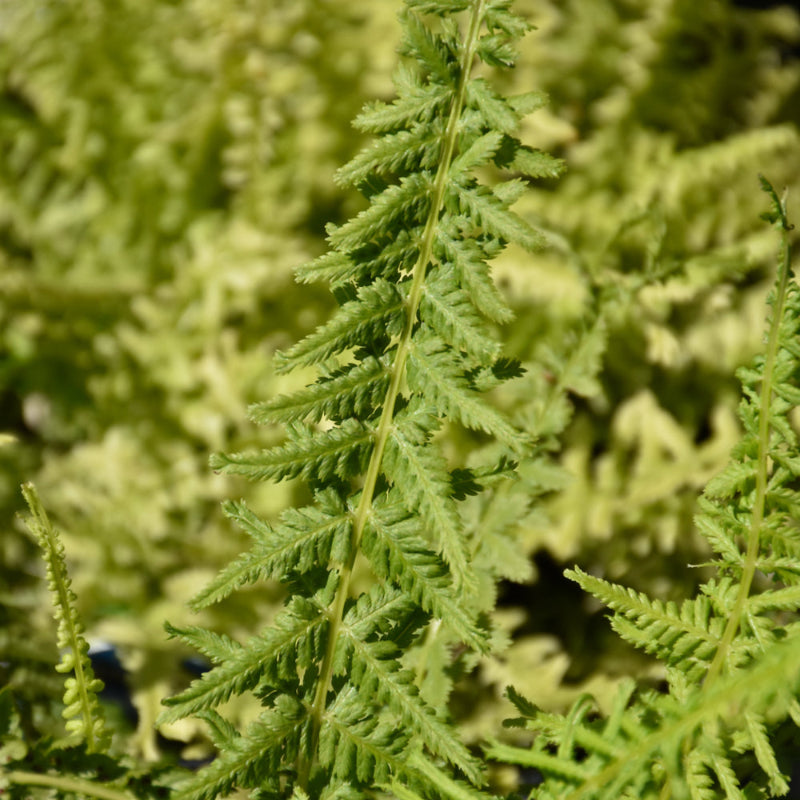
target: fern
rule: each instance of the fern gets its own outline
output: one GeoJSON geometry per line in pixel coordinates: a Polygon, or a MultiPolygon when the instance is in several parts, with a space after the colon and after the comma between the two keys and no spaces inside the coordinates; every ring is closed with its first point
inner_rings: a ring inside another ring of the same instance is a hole
{"type": "Polygon", "coordinates": [[[57,644],[62,653],[60,662],[55,668],[61,674],[72,673],[65,679],[64,706],[63,715],[71,744],[85,743],[88,753],[105,751],[110,743],[110,735],[107,731],[97,697],[104,684],[94,676],[91,663],[88,657],[89,645],[83,635],[83,626],[78,616],[64,558],[64,548],[44,509],[33,484],[27,483],[21,488],[31,513],[26,523],[42,549],[47,567],[47,577],[58,626],[57,644]]]}
{"type": "MultiPolygon", "coordinates": [[[[64,548],[58,533],[53,527],[33,484],[22,485],[22,493],[31,513],[25,522],[42,550],[57,626],[57,643],[62,655],[55,668],[58,673],[65,674],[62,717],[66,720],[67,736],[53,741],[47,736],[31,742],[29,721],[23,722],[11,689],[6,686],[0,694],[0,792],[7,792],[15,800],[29,797],[36,788],[46,789],[51,797],[73,796],[96,797],[105,800],[133,800],[129,788],[137,779],[136,771],[108,754],[111,739],[98,698],[104,684],[95,677],[88,654],[89,646],[83,634],[84,628],[78,615],[65,560],[64,548]]],[[[148,780],[147,796],[151,796],[151,790],[160,791],[148,780]]]]}
{"type": "Polygon", "coordinates": [[[337,174],[340,183],[360,187],[370,204],[343,226],[328,226],[329,253],[298,271],[300,281],[327,281],[340,305],[330,320],[276,359],[281,372],[315,365],[319,378],[303,390],[255,405],[250,414],[259,423],[286,423],[286,442],[259,452],[214,455],[213,468],[257,480],[306,479],[315,496],[310,506],[285,512],[276,524],[264,522],[242,502],[226,504],[226,513],[253,538],[253,549],[229,565],[194,601],[195,609],[217,601],[246,584],[267,579],[283,581],[291,596],[271,627],[243,645],[195,627],[169,631],[200,650],[216,665],[179,695],[167,700],[162,722],[196,714],[208,721],[221,752],[215,761],[185,784],[180,796],[199,800],[226,795],[236,787],[257,791],[259,797],[363,797],[382,785],[403,798],[436,790],[451,797],[474,797],[484,782],[481,764],[460,740],[446,714],[447,689],[433,700],[418,689],[422,675],[448,665],[424,660],[435,642],[487,653],[491,640],[479,591],[497,575],[476,565],[474,550],[459,510],[459,499],[481,490],[484,481],[504,474],[531,442],[481,395],[519,369],[501,358],[491,324],[509,320],[510,311],[491,282],[487,262],[511,242],[534,251],[543,237],[509,208],[526,186],[518,177],[491,187],[476,178],[499,168],[533,176],[559,174],[561,162],[524,146],[512,135],[524,113],[542,103],[540,94],[506,100],[472,72],[476,59],[500,68],[513,64],[515,40],[529,29],[504,0],[406,0],[401,51],[408,58],[396,75],[397,100],[369,105],[356,120],[357,127],[381,135],[337,174]],[[491,462],[470,469],[449,462],[441,448],[439,432],[447,421],[496,440],[491,462]],[[231,697],[253,691],[264,710],[248,729],[238,735],[216,710],[231,697]],[[362,591],[354,578],[366,570],[375,578],[362,591]],[[416,669],[403,657],[420,645],[416,669]]]}
{"type": "Polygon", "coordinates": [[[493,757],[538,769],[546,779],[530,796],[540,798],[690,797],[695,800],[714,797],[779,796],[788,792],[785,720],[800,726],[800,638],[795,614],[800,605],[800,578],[797,573],[796,515],[797,511],[798,437],[787,416],[800,398],[800,291],[791,270],[786,203],[763,177],[761,186],[771,199],[771,209],[764,215],[782,234],[776,282],[770,295],[766,352],[749,368],[739,370],[744,396],[739,409],[744,431],[727,467],[707,484],[696,523],[715,551],[718,576],[702,586],[698,597],[680,604],[662,602],[575,569],[566,573],[613,610],[612,626],[627,641],[664,661],[669,691],[665,695],[646,691],[635,697],[633,683],[626,682],[618,693],[615,709],[607,719],[597,717],[590,698],[582,698],[567,716],[540,713],[512,691],[510,696],[524,716],[515,722],[538,733],[530,751],[495,743],[489,750],[493,757]]]}

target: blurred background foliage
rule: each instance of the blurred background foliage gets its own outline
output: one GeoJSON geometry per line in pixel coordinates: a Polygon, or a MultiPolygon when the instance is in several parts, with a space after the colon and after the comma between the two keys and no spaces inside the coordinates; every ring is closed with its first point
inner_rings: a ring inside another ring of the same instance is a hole
{"type": "MultiPolygon", "coordinates": [[[[281,434],[248,423],[246,405],[296,387],[310,375],[274,376],[270,356],[326,319],[333,301],[324,289],[294,284],[291,270],[324,250],[324,223],[345,221],[362,202],[333,184],[333,173],[362,143],[348,123],[367,99],[391,99],[399,3],[394,0],[33,0],[0,6],[0,682],[14,686],[34,728],[44,731],[61,690],[49,677],[55,641],[37,551],[14,516],[21,506],[20,482],[32,480],[64,535],[75,590],[90,639],[111,644],[124,666],[132,734],[124,744],[131,754],[154,760],[167,739],[200,742],[194,722],[153,733],[160,698],[187,683],[192,662],[163,632],[163,622],[206,624],[241,638],[267,622],[281,599],[270,585],[246,591],[195,618],[184,603],[245,544],[218,509],[221,499],[241,496],[268,518],[302,497],[302,487],[257,487],[209,472],[209,453],[263,445],[281,434]]],[[[773,271],[774,237],[762,220],[757,172],[800,196],[800,16],[787,5],[755,10],[723,0],[519,0],[517,7],[539,29],[526,39],[518,68],[501,79],[508,93],[545,90],[551,104],[524,123],[523,140],[567,161],[565,178],[535,182],[516,209],[547,232],[550,248],[535,259],[511,249],[495,264],[496,277],[518,315],[500,334],[528,373],[496,393],[496,401],[537,437],[537,448],[512,484],[465,503],[466,521],[500,549],[512,539],[530,561],[510,550],[482,555],[507,565],[495,618],[512,644],[458,684],[454,711],[473,740],[496,732],[509,710],[500,698],[507,683],[545,707],[561,706],[586,687],[604,696],[626,671],[659,677],[612,638],[598,608],[560,576],[572,563],[661,597],[682,597],[699,581],[704,551],[691,526],[697,492],[723,464],[738,434],[736,369],[761,347],[765,295],[773,271]]],[[[481,446],[463,434],[451,446],[465,452],[481,446]]]]}

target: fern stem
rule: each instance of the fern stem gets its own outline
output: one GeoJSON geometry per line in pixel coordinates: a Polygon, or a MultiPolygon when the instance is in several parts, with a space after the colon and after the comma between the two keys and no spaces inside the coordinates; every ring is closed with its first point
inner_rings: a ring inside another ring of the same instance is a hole
{"type": "Polygon", "coordinates": [[[100,800],[133,800],[133,796],[123,791],[115,789],[105,785],[82,779],[64,776],[41,774],[18,770],[13,770],[5,773],[3,777],[12,784],[34,786],[50,787],[63,792],[67,792],[85,796],[100,798],[100,800]]]}
{"type": "Polygon", "coordinates": [[[342,569],[335,599],[330,614],[330,626],[325,654],[320,670],[311,712],[312,723],[311,760],[305,759],[300,766],[300,784],[306,788],[317,749],[320,731],[333,669],[333,661],[339,630],[343,620],[345,603],[349,595],[349,586],[365,527],[371,512],[384,453],[393,423],[395,404],[403,385],[405,370],[423,291],[425,277],[432,257],[436,230],[443,206],[448,175],[456,147],[459,122],[463,108],[470,69],[475,57],[484,10],[484,0],[474,0],[469,27],[463,50],[457,87],[450,109],[444,136],[444,144],[432,191],[432,202],[424,230],[419,255],[412,270],[412,281],[407,303],[405,323],[397,345],[390,383],[385,396],[358,506],[354,514],[350,556],[342,569]]]}
{"type": "Polygon", "coordinates": [[[789,227],[784,213],[781,220],[782,234],[779,263],[779,279],[772,310],[762,382],[760,387],[759,428],[755,494],[741,581],[734,604],[715,655],[704,682],[704,687],[709,687],[721,673],[731,645],[738,631],[755,574],[760,547],[760,536],[765,510],[769,469],[768,465],[770,442],[770,411],[773,389],[773,374],[779,348],[780,329],[784,311],[790,275],[790,252],[788,234],[789,227]]]}

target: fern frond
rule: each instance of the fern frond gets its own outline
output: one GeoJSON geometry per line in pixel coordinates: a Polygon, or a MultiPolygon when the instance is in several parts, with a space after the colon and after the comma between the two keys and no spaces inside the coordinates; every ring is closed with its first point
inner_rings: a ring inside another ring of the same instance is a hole
{"type": "Polygon", "coordinates": [[[336,179],[340,185],[359,185],[374,173],[389,176],[404,173],[408,168],[419,165],[428,170],[434,169],[438,161],[441,141],[441,131],[434,126],[426,125],[418,125],[408,130],[401,130],[394,134],[385,136],[360,153],[345,166],[337,170],[336,179]]]}
{"type": "MultiPolygon", "coordinates": [[[[202,710],[212,708],[261,684],[277,685],[282,679],[296,675],[296,669],[308,669],[317,661],[325,642],[328,620],[319,604],[306,598],[296,596],[291,598],[286,607],[277,617],[273,625],[260,635],[253,638],[242,648],[232,648],[227,644],[219,650],[211,650],[218,656],[228,656],[223,660],[217,657],[218,665],[197,679],[183,692],[164,701],[169,708],[161,713],[159,723],[172,722],[202,710]]],[[[181,638],[190,643],[199,641],[200,637],[193,629],[185,630],[174,629],[181,638]]],[[[207,647],[213,638],[205,633],[203,644],[207,647]]]]}
{"type": "Polygon", "coordinates": [[[419,521],[400,505],[394,504],[375,509],[364,535],[363,550],[378,578],[392,580],[425,611],[440,619],[455,637],[479,651],[485,650],[487,646],[485,635],[480,632],[467,608],[457,600],[445,565],[419,535],[419,521]]]}
{"type": "Polygon", "coordinates": [[[340,369],[298,392],[253,405],[248,409],[251,420],[260,424],[301,421],[318,422],[325,418],[335,421],[343,420],[349,417],[366,418],[385,395],[390,379],[386,357],[380,360],[367,356],[363,361],[340,369]]]}
{"type": "Polygon", "coordinates": [[[288,441],[284,444],[259,453],[215,454],[209,462],[213,469],[230,474],[241,474],[255,481],[270,479],[278,481],[302,476],[308,480],[324,484],[334,476],[346,479],[364,470],[374,439],[374,433],[368,426],[349,417],[339,426],[320,433],[301,423],[295,423],[287,427],[288,441]]]}
{"type": "MultiPolygon", "coordinates": [[[[482,784],[481,766],[460,741],[451,727],[438,718],[430,707],[422,700],[414,683],[415,677],[414,673],[401,667],[398,658],[399,653],[395,645],[389,642],[368,642],[353,634],[347,616],[341,628],[336,663],[341,669],[346,666],[349,677],[358,688],[360,696],[372,698],[379,704],[384,704],[396,714],[404,726],[432,753],[445,759],[463,771],[473,783],[482,784]]],[[[368,705],[364,710],[365,714],[371,713],[368,705]]]]}
{"type": "Polygon", "coordinates": [[[509,203],[500,198],[491,189],[478,185],[474,186],[463,182],[453,182],[448,199],[457,208],[458,212],[476,220],[485,231],[503,242],[514,242],[528,250],[534,252],[542,249],[546,243],[542,235],[508,208],[509,203]]]}
{"type": "MultiPolygon", "coordinates": [[[[358,299],[345,303],[331,320],[277,359],[278,371],[285,372],[298,367],[320,363],[341,352],[378,339],[385,335],[393,336],[399,333],[402,326],[404,301],[401,293],[394,285],[380,279],[370,286],[359,288],[358,299]]],[[[357,240],[354,245],[358,244],[360,234],[352,233],[357,240]]],[[[346,235],[340,232],[339,238],[346,235]]],[[[366,234],[367,241],[371,234],[366,234]]]]}
{"type": "Polygon", "coordinates": [[[576,568],[565,572],[566,576],[574,580],[587,592],[595,596],[616,613],[612,618],[612,625],[622,637],[669,664],[681,665],[685,669],[691,669],[692,676],[697,676],[697,661],[703,670],[716,651],[724,626],[724,617],[716,616],[709,598],[703,597],[684,601],[680,608],[673,602],[666,603],[651,599],[644,594],[599,579],[576,568]]]}
{"type": "Polygon", "coordinates": [[[340,692],[325,711],[320,733],[319,750],[320,765],[329,770],[336,781],[345,781],[353,778],[365,784],[386,782],[390,774],[402,773],[405,769],[404,758],[409,739],[408,731],[398,729],[392,718],[373,713],[365,714],[364,706],[355,687],[350,686],[340,692]]]}
{"type": "Polygon", "coordinates": [[[315,565],[329,561],[343,562],[349,554],[352,519],[349,512],[337,505],[333,492],[319,493],[317,504],[303,508],[287,510],[282,516],[280,525],[273,527],[265,523],[242,502],[227,502],[223,504],[223,512],[253,538],[255,545],[222,570],[190,603],[195,611],[221,600],[237,589],[245,585],[270,578],[285,579],[292,571],[307,572],[315,565]]]}
{"type": "Polygon", "coordinates": [[[470,388],[449,348],[438,337],[426,336],[423,332],[412,344],[409,356],[408,377],[410,388],[428,401],[440,414],[460,423],[466,428],[482,431],[508,446],[513,451],[523,451],[529,444],[512,425],[505,420],[500,413],[486,406],[479,394],[470,388]]]}
{"type": "Polygon", "coordinates": [[[89,645],[84,636],[84,629],[75,604],[77,598],[72,590],[65,559],[64,548],[59,535],[53,527],[33,484],[27,483],[22,486],[22,493],[32,515],[24,521],[38,542],[46,562],[46,573],[57,624],[57,644],[62,653],[60,663],[54,668],[61,673],[72,673],[65,680],[63,717],[67,720],[66,727],[71,742],[84,743],[88,753],[104,752],[110,744],[111,736],[106,730],[104,717],[98,699],[98,694],[103,688],[103,682],[96,678],[88,655],[89,645]]]}
{"type": "Polygon", "coordinates": [[[224,634],[220,634],[195,626],[179,628],[167,623],[165,629],[170,638],[179,638],[185,643],[198,650],[214,664],[219,664],[242,654],[243,646],[239,643],[224,634]]]}
{"type": "Polygon", "coordinates": [[[422,518],[424,526],[435,538],[438,547],[459,586],[474,585],[474,578],[469,567],[469,555],[455,501],[451,495],[450,480],[446,462],[438,452],[427,446],[431,432],[430,425],[433,418],[429,412],[421,412],[417,404],[398,415],[387,442],[384,463],[386,475],[401,495],[410,511],[418,513],[422,518]]]}
{"type": "Polygon", "coordinates": [[[480,317],[468,294],[454,283],[451,277],[440,278],[441,271],[432,272],[431,280],[426,285],[420,306],[420,319],[445,341],[450,342],[478,364],[484,365],[492,362],[499,356],[499,346],[489,337],[486,324],[480,317]]]}
{"type": "Polygon", "coordinates": [[[567,800],[608,800],[625,795],[650,800],[663,796],[664,786],[670,786],[678,797],[685,777],[702,797],[712,779],[723,785],[725,798],[741,797],[741,777],[733,770],[726,753],[734,750],[734,743],[709,733],[719,724],[724,730],[748,730],[749,740],[738,736],[735,747],[739,751],[769,748],[756,757],[760,765],[767,766],[769,779],[779,785],[785,778],[773,767],[775,756],[771,746],[753,726],[753,709],[764,709],[774,721],[788,716],[790,703],[800,687],[800,668],[795,660],[800,654],[800,640],[796,638],[773,646],[747,669],[721,679],[709,691],[696,691],[683,703],[672,697],[651,695],[629,705],[615,728],[601,718],[585,719],[568,727],[568,716],[542,715],[532,720],[541,732],[530,750],[493,742],[487,752],[492,758],[538,769],[549,779],[536,791],[536,798],[567,800]],[[568,733],[572,745],[552,754],[552,744],[560,744],[568,733]]]}
{"type": "MultiPolygon", "coordinates": [[[[259,784],[260,797],[366,797],[397,779],[409,791],[426,778],[452,798],[474,797],[483,781],[479,762],[462,743],[446,716],[446,690],[435,697],[419,690],[427,664],[416,674],[401,663],[403,654],[428,646],[444,679],[457,647],[486,653],[489,638],[477,618],[501,571],[484,552],[480,528],[467,531],[457,502],[506,477],[531,442],[481,396],[521,371],[518,364],[503,360],[490,323],[508,321],[512,313],[490,278],[487,263],[512,242],[533,250],[544,238],[510,208],[528,185],[517,177],[491,188],[475,175],[500,169],[555,175],[557,163],[522,146],[513,134],[523,115],[542,101],[538,94],[506,100],[473,73],[477,60],[503,66],[513,58],[513,40],[529,29],[504,0],[407,0],[400,51],[410,59],[395,73],[396,101],[370,104],[355,121],[356,128],[381,135],[338,172],[337,182],[359,187],[370,202],[345,224],[327,227],[330,252],[298,270],[299,281],[327,280],[339,305],[329,320],[277,358],[279,372],[315,365],[319,377],[303,390],[251,406],[250,416],[259,423],[285,423],[286,441],[261,452],[213,456],[213,468],[255,480],[305,478],[314,492],[313,503],[267,524],[242,503],[227,503],[224,512],[252,537],[253,547],[223,570],[192,602],[199,609],[244,585],[266,578],[282,580],[295,592],[270,629],[241,646],[195,628],[176,632],[220,662],[167,704],[164,721],[211,711],[233,695],[252,691],[267,708],[260,726],[231,741],[231,751],[190,784],[186,795],[204,800],[213,793],[259,784]],[[439,441],[446,422],[454,422],[495,441],[489,465],[448,463],[439,441]],[[291,696],[303,709],[278,715],[275,704],[291,696]],[[377,582],[358,592],[354,575],[369,576],[368,567],[377,582]],[[424,761],[418,770],[407,765],[414,752],[424,761]],[[275,730],[287,732],[289,745],[280,746],[275,730]]],[[[213,714],[208,721],[223,741],[231,734],[213,714]]]]}
{"type": "Polygon", "coordinates": [[[644,694],[632,701],[613,730],[601,720],[573,723],[568,716],[534,714],[530,725],[540,733],[529,752],[498,745],[492,752],[538,768],[550,778],[536,793],[537,798],[587,798],[687,796],[699,800],[720,796],[736,800],[762,793],[777,796],[789,790],[775,750],[776,728],[788,717],[799,724],[800,667],[794,661],[800,654],[797,614],[800,598],[795,559],[800,553],[793,528],[798,501],[796,455],[799,439],[787,416],[800,389],[800,290],[791,272],[785,202],[762,177],[762,186],[773,202],[765,217],[781,231],[782,240],[775,286],[770,295],[765,355],[756,358],[752,367],[738,371],[744,393],[739,410],[744,432],[725,469],[709,482],[699,504],[698,527],[717,554],[720,576],[702,585],[698,596],[679,605],[655,600],[574,569],[566,574],[612,609],[612,626],[628,641],[666,662],[669,695],[644,694]],[[784,585],[773,582],[753,594],[758,569],[785,579],[784,585]],[[746,770],[740,755],[749,754],[759,770],[746,770]]]}
{"type": "Polygon", "coordinates": [[[228,740],[226,749],[207,767],[179,787],[175,796],[180,800],[213,800],[229,795],[235,786],[279,790],[279,773],[281,761],[284,753],[298,747],[298,741],[302,736],[302,728],[307,722],[305,710],[299,701],[286,695],[280,695],[269,710],[265,711],[247,728],[244,735],[228,740]]]}
{"type": "MultiPolygon", "coordinates": [[[[452,269],[457,277],[460,286],[478,311],[492,321],[507,324],[513,317],[513,313],[490,278],[485,260],[487,254],[484,246],[475,239],[462,238],[454,222],[450,226],[442,225],[436,237],[437,257],[446,264],[448,270],[452,269]]],[[[447,338],[447,330],[440,330],[433,316],[427,320],[443,337],[447,338]]],[[[431,292],[427,291],[424,301],[428,299],[431,292]]],[[[457,330],[457,323],[452,327],[457,330]]],[[[447,320],[446,315],[442,320],[447,320]]]]}

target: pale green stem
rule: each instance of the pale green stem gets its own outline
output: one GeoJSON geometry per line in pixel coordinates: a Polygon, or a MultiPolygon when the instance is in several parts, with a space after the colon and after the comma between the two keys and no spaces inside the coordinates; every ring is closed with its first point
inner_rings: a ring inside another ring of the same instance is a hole
{"type": "Polygon", "coordinates": [[[756,485],[753,509],[741,579],[736,598],[714,658],[704,681],[704,688],[708,688],[721,674],[730,648],[738,631],[754,577],[760,548],[760,536],[765,510],[768,479],[768,468],[770,436],[769,416],[772,397],[773,373],[778,351],[780,327],[784,309],[790,272],[789,267],[790,262],[788,236],[784,229],[781,246],[780,275],[774,303],[764,367],[764,373],[760,389],[760,403],[756,485]]]}
{"type": "Polygon", "coordinates": [[[106,785],[95,783],[88,780],[64,776],[41,774],[18,770],[12,770],[0,774],[3,778],[11,783],[19,785],[39,786],[53,788],[63,792],[70,792],[75,794],[99,798],[103,800],[134,800],[133,796],[123,791],[112,788],[106,785]]]}
{"type": "MultiPolygon", "coordinates": [[[[350,555],[347,562],[342,568],[337,593],[329,613],[330,623],[326,651],[321,666],[311,711],[312,723],[311,759],[315,758],[320,730],[333,670],[333,660],[353,570],[365,527],[372,509],[375,490],[380,473],[384,452],[393,424],[395,404],[402,386],[414,328],[424,288],[424,281],[432,256],[436,231],[444,201],[448,175],[457,142],[459,122],[464,103],[469,72],[476,53],[483,14],[484,0],[476,0],[473,6],[468,33],[465,42],[458,83],[444,134],[443,147],[433,187],[430,207],[417,260],[413,268],[411,286],[406,306],[406,317],[403,330],[398,341],[390,382],[384,401],[358,507],[354,513],[350,555]]],[[[307,760],[301,765],[300,776],[301,785],[307,785],[313,761],[307,760]]]]}

